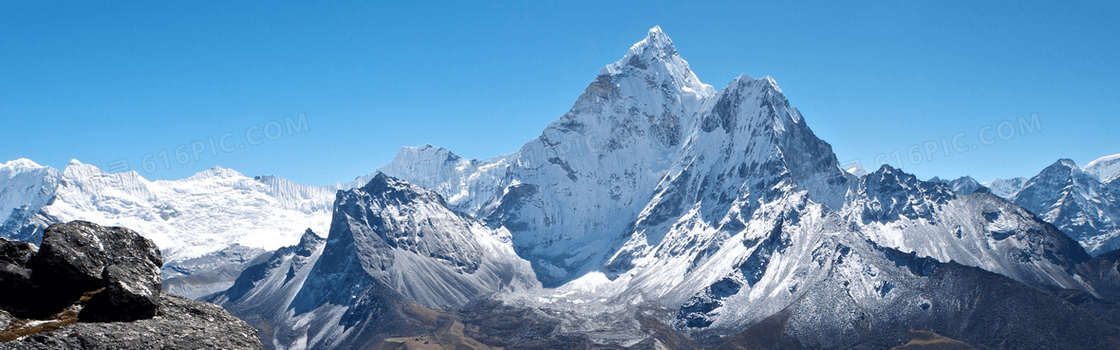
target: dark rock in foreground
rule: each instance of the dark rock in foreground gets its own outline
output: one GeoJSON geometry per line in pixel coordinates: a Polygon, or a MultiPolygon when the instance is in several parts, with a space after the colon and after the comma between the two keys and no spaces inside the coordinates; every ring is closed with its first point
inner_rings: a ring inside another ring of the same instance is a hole
{"type": "Polygon", "coordinates": [[[159,299],[160,315],[153,318],[130,322],[75,323],[47,332],[25,336],[14,341],[0,343],[0,349],[263,349],[256,330],[216,305],[195,301],[177,296],[164,294],[159,299]]]}
{"type": "Polygon", "coordinates": [[[26,268],[26,263],[37,250],[35,246],[29,243],[16,241],[0,238],[0,309],[10,310],[24,307],[18,301],[25,299],[32,286],[30,269],[26,268]]]}
{"type": "Polygon", "coordinates": [[[115,227],[105,228],[93,223],[81,221],[73,221],[68,223],[52,225],[44,231],[43,241],[38,252],[28,260],[27,265],[33,272],[32,279],[42,289],[37,294],[68,305],[84,293],[105,287],[104,293],[98,293],[82,313],[81,319],[92,321],[128,321],[155,316],[162,283],[159,269],[162,265],[162,256],[156,244],[127,228],[115,227]]]}
{"type": "Polygon", "coordinates": [[[4,263],[21,265],[25,265],[30,258],[37,252],[37,248],[32,244],[27,242],[15,241],[4,238],[0,238],[0,263],[4,263]]]}
{"type": "Polygon", "coordinates": [[[31,244],[0,240],[0,349],[184,349],[205,348],[228,349],[263,349],[257,331],[218,306],[162,293],[160,268],[162,264],[161,252],[153,242],[126,228],[114,227],[105,228],[89,222],[75,221],[69,223],[52,225],[44,231],[42,246],[37,249],[31,244]]]}

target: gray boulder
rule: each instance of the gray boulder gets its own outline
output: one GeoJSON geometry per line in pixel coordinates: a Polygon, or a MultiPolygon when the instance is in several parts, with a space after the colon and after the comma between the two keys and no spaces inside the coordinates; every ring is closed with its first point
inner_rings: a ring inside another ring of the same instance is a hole
{"type": "Polygon", "coordinates": [[[159,308],[159,297],[161,293],[160,282],[161,278],[158,269],[153,266],[147,271],[138,270],[138,266],[123,267],[121,263],[104,267],[103,279],[106,284],[104,291],[93,296],[79,314],[79,319],[83,321],[103,322],[108,321],[127,321],[150,318],[156,315],[159,308]]]}
{"type": "Polygon", "coordinates": [[[29,243],[16,241],[0,238],[0,309],[22,311],[27,308],[20,301],[26,299],[32,287],[31,276],[31,270],[25,267],[27,262],[36,251],[36,247],[29,243]]]}
{"type": "MultiPolygon", "coordinates": [[[[86,221],[73,221],[68,223],[51,225],[44,231],[43,242],[38,252],[29,259],[27,266],[33,271],[32,278],[44,293],[63,305],[70,305],[84,294],[104,288],[102,292],[94,294],[79,316],[84,321],[128,321],[153,317],[157,313],[162,280],[159,269],[162,265],[161,253],[155,244],[132,230],[120,227],[103,227],[86,221]]],[[[50,309],[57,309],[59,305],[44,305],[50,309]]]]}
{"type": "Polygon", "coordinates": [[[88,222],[76,221],[49,226],[44,232],[42,246],[0,239],[0,350],[17,349],[263,349],[256,330],[218,306],[162,293],[160,268],[162,264],[161,252],[153,242],[126,228],[104,227],[88,222]]]}
{"type": "Polygon", "coordinates": [[[27,242],[15,241],[0,237],[0,262],[19,265],[26,265],[27,261],[36,253],[37,249],[33,244],[27,242]]]}

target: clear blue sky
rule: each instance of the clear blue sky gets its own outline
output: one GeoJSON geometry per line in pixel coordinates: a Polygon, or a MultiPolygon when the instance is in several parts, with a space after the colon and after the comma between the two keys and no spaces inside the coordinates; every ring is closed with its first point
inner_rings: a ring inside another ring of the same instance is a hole
{"type": "Polygon", "coordinates": [[[922,178],[972,175],[983,182],[996,177],[1030,176],[1063,156],[1083,165],[1096,157],[1120,152],[1120,6],[1117,2],[1053,3],[953,1],[811,2],[784,3],[735,1],[694,3],[529,1],[502,3],[435,2],[245,3],[182,1],[121,3],[6,1],[0,5],[0,161],[24,157],[62,169],[72,157],[105,168],[122,159],[148,179],[176,179],[218,165],[251,175],[272,174],[312,185],[347,181],[387,163],[401,146],[429,143],[448,148],[465,157],[485,158],[514,151],[566,111],[602,66],[617,60],[654,25],[661,25],[700,78],[720,90],[739,73],[774,77],[817,135],[832,144],[841,162],[858,158],[871,169],[878,154],[922,178]],[[1042,130],[998,138],[999,122],[1035,114],[1042,130]],[[964,132],[967,152],[944,155],[940,140],[964,132]],[[907,149],[933,139],[938,149],[927,159],[922,153],[917,164],[909,160],[907,149]],[[246,132],[258,144],[226,152],[208,142],[228,133],[226,147],[246,144],[246,132]],[[307,118],[301,133],[279,133],[287,116],[298,122],[300,112],[307,118]],[[979,133],[986,124],[995,127],[985,135],[992,145],[979,145],[979,133]],[[194,141],[201,150],[196,160],[190,149],[194,141]]]}

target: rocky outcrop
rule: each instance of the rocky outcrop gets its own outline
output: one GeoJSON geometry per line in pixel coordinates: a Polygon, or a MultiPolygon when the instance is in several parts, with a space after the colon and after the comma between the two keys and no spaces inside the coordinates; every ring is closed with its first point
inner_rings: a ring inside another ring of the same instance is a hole
{"type": "Polygon", "coordinates": [[[25,267],[26,263],[37,250],[35,246],[29,243],[16,241],[0,238],[0,308],[5,310],[22,307],[17,301],[25,299],[28,292],[31,288],[31,270],[25,267]]]}
{"type": "Polygon", "coordinates": [[[160,267],[163,263],[159,248],[150,240],[127,228],[103,227],[89,222],[75,221],[69,223],[52,225],[44,231],[42,245],[37,249],[31,244],[4,240],[0,242],[0,340],[0,349],[17,348],[83,349],[120,348],[262,348],[256,331],[217,306],[161,293],[160,267]]]}
{"type": "Polygon", "coordinates": [[[60,327],[52,331],[26,335],[10,342],[0,342],[0,350],[15,349],[263,349],[256,330],[216,305],[192,300],[173,295],[163,294],[158,297],[159,315],[152,318],[129,322],[77,322],[60,327]]]}
{"type": "Polygon", "coordinates": [[[126,228],[116,227],[104,228],[92,223],[81,221],[74,221],[69,223],[49,226],[45,231],[43,241],[38,253],[29,259],[26,266],[34,271],[32,278],[48,295],[57,297],[57,301],[69,303],[85,293],[104,287],[104,291],[94,296],[82,311],[81,318],[92,321],[130,321],[154,316],[158,308],[161,278],[159,272],[162,262],[160,251],[153,242],[126,228]]]}

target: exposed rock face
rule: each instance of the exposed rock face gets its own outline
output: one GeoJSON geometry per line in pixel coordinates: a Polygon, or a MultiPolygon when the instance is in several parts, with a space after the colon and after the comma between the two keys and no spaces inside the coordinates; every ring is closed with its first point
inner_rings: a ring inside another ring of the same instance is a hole
{"type": "Polygon", "coordinates": [[[104,292],[94,297],[83,311],[81,318],[93,321],[126,321],[153,317],[158,309],[161,278],[159,272],[162,261],[161,253],[154,243],[131,230],[118,227],[104,228],[92,223],[81,221],[74,221],[69,223],[49,226],[44,233],[43,243],[38,253],[28,261],[28,267],[34,271],[33,279],[38,286],[52,286],[46,290],[61,301],[72,301],[83,293],[106,287],[104,292]]]}
{"type": "Polygon", "coordinates": [[[0,238],[0,262],[11,264],[25,265],[30,258],[36,253],[37,249],[33,244],[26,242],[14,241],[3,238],[0,238]]]}
{"type": "Polygon", "coordinates": [[[37,250],[35,246],[29,243],[16,241],[0,238],[0,309],[22,308],[18,301],[25,299],[27,293],[31,287],[31,270],[25,267],[28,260],[37,250]]]}
{"type": "Polygon", "coordinates": [[[0,241],[0,342],[0,349],[19,349],[216,348],[229,349],[262,348],[256,331],[217,306],[162,294],[160,270],[162,259],[159,249],[153,242],[126,228],[100,226],[82,220],[63,224],[54,224],[43,231],[43,246],[38,249],[31,244],[4,240],[0,241]]]}

